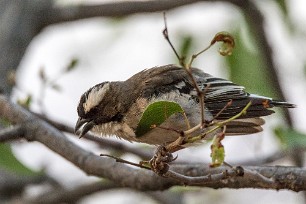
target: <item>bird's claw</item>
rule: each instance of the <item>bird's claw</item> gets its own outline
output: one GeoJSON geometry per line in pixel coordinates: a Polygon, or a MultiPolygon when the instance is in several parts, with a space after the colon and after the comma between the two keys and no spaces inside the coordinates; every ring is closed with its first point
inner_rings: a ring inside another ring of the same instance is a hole
{"type": "Polygon", "coordinates": [[[169,163],[177,159],[177,156],[175,157],[169,152],[165,146],[161,145],[156,149],[155,154],[151,160],[149,162],[152,170],[157,174],[161,176],[163,176],[169,169],[169,163]]]}

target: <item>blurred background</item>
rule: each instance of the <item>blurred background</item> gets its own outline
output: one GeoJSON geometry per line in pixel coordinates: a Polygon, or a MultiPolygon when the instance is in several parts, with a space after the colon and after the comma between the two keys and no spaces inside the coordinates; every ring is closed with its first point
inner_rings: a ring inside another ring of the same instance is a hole
{"type": "MultiPolygon", "coordinates": [[[[242,3],[233,4],[232,1],[214,1],[200,2],[169,10],[167,14],[167,21],[170,38],[178,51],[184,55],[189,56],[208,46],[215,34],[221,31],[231,32],[237,42],[232,56],[224,57],[217,52],[221,45],[216,45],[195,60],[193,66],[213,75],[229,79],[238,84],[245,86],[248,92],[286,100],[298,106],[289,112],[275,108],[276,114],[266,117],[266,124],[262,133],[240,137],[228,137],[224,141],[227,162],[231,164],[264,165],[282,165],[305,166],[306,127],[305,123],[306,51],[306,2],[302,0],[290,0],[271,1],[258,0],[246,6],[242,3]]],[[[6,94],[10,94],[13,100],[50,119],[72,127],[77,119],[76,108],[81,94],[94,85],[106,81],[125,80],[134,74],[144,69],[167,64],[178,64],[177,59],[162,35],[164,25],[162,12],[139,14],[117,17],[99,17],[42,25],[37,33],[28,34],[21,20],[17,27],[10,16],[19,11],[34,13],[29,5],[40,4],[40,1],[11,1],[2,1],[1,28],[0,44],[3,48],[0,54],[2,88],[6,94]],[[17,31],[21,33],[10,42],[9,32],[17,31]],[[15,52],[14,46],[25,52],[15,52]],[[9,60],[14,62],[6,69],[9,60]]],[[[0,144],[0,168],[19,175],[35,174],[42,171],[60,184],[63,188],[68,189],[98,181],[99,178],[88,176],[76,167],[39,143],[20,140],[0,144]]],[[[174,187],[168,190],[179,196],[181,203],[305,203],[305,193],[301,192],[243,189],[236,190],[226,189],[215,190],[207,188],[174,187]]],[[[78,203],[91,204],[104,202],[123,203],[160,203],[154,196],[128,189],[113,189],[106,191],[100,191],[80,199],[78,203]]],[[[210,151],[209,144],[205,144],[178,152],[180,161],[185,161],[210,163],[210,151]]],[[[8,196],[0,192],[2,198],[9,203],[13,203],[38,196],[53,189],[47,185],[38,184],[26,186],[18,196],[8,196]]],[[[102,148],[94,142],[67,134],[72,141],[96,154],[115,152],[106,148],[102,148]]],[[[57,0],[53,6],[66,9],[86,5],[111,3],[115,1],[80,1],[57,0]]],[[[142,148],[151,148],[141,144],[132,144],[112,138],[107,139],[127,145],[142,148]]],[[[36,23],[45,14],[38,11],[28,22],[36,23]]],[[[126,159],[138,162],[140,158],[129,153],[120,155],[126,159]]]]}

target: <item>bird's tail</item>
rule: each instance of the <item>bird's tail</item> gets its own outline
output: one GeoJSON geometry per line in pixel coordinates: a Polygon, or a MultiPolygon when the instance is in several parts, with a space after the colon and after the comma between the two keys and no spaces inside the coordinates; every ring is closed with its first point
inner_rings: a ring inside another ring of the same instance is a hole
{"type": "Polygon", "coordinates": [[[276,107],[289,108],[294,108],[297,106],[294,104],[278,100],[276,100],[272,99],[270,103],[272,106],[272,107],[276,107]]]}
{"type": "MultiPolygon", "coordinates": [[[[260,118],[260,117],[272,114],[275,112],[269,108],[275,107],[290,108],[294,108],[297,106],[291,103],[290,103],[261,96],[250,94],[248,100],[252,102],[251,106],[247,110],[245,114],[238,119],[232,121],[227,124],[226,135],[242,135],[255,133],[263,131],[261,126],[265,123],[264,119],[260,118]]],[[[232,116],[242,110],[244,106],[240,106],[239,110],[231,109],[231,105],[228,110],[224,110],[229,112],[226,113],[232,116]]],[[[241,103],[241,101],[236,101],[236,102],[241,103]]],[[[236,104],[232,106],[235,107],[236,104]]]]}
{"type": "Polygon", "coordinates": [[[260,118],[245,118],[243,119],[237,119],[227,123],[226,126],[226,135],[244,135],[256,133],[260,132],[264,129],[261,126],[265,123],[264,119],[260,118]]]}

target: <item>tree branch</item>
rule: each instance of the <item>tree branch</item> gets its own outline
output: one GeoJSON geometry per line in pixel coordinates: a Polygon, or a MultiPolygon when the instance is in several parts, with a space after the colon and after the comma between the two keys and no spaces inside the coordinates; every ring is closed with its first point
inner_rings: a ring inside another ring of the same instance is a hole
{"type": "Polygon", "coordinates": [[[50,24],[78,20],[87,18],[100,17],[120,17],[138,13],[160,12],[164,11],[199,2],[220,2],[222,1],[237,4],[244,0],[149,0],[147,1],[127,1],[113,2],[96,5],[81,5],[62,7],[56,7],[48,13],[48,18],[47,23],[50,24]]]}
{"type": "Polygon", "coordinates": [[[21,194],[26,186],[33,184],[40,184],[46,182],[50,183],[51,185],[58,186],[58,185],[57,181],[50,177],[44,174],[39,175],[27,176],[22,176],[9,171],[4,169],[0,169],[0,198],[8,198],[8,197],[21,194]]]}
{"type": "Polygon", "coordinates": [[[116,185],[110,182],[105,182],[99,181],[101,182],[90,183],[92,184],[87,184],[76,187],[72,189],[66,189],[60,188],[50,192],[49,191],[40,195],[35,198],[30,199],[25,203],[74,203],[78,201],[88,195],[92,194],[96,192],[118,188],[118,185],[116,185]]]}
{"type": "MultiPolygon", "coordinates": [[[[99,157],[81,148],[69,140],[59,131],[47,123],[21,107],[11,102],[5,96],[0,96],[0,116],[7,119],[13,123],[23,124],[27,130],[26,139],[30,141],[36,140],[68,160],[88,174],[97,176],[109,179],[120,186],[125,187],[129,187],[145,191],[152,190],[163,190],[176,185],[183,185],[183,182],[158,176],[151,171],[143,169],[138,169],[121,163],[117,163],[112,159],[99,157]],[[29,123],[25,122],[32,121],[29,123]]],[[[271,184],[264,183],[259,180],[247,176],[241,177],[234,177],[225,181],[221,180],[202,184],[203,183],[191,184],[198,186],[203,186],[215,188],[253,188],[276,189],[288,189],[296,191],[306,190],[305,181],[306,183],[306,169],[294,167],[278,167],[243,167],[246,169],[257,172],[263,176],[274,180],[275,182],[271,184]]],[[[187,165],[172,165],[170,169],[183,175],[195,177],[198,176],[203,176],[211,174],[219,174],[229,169],[225,167],[211,168],[205,165],[197,165],[189,164],[187,165]]]]}
{"type": "Polygon", "coordinates": [[[149,191],[151,192],[147,192],[146,194],[155,200],[162,204],[183,204],[184,202],[183,198],[183,194],[180,192],[170,192],[172,191],[167,192],[163,191],[164,192],[158,192],[160,191],[155,192],[149,191]]]}
{"type": "MultiPolygon", "coordinates": [[[[105,139],[94,135],[89,133],[88,133],[81,137],[97,143],[99,145],[104,148],[111,149],[115,150],[121,153],[130,153],[140,157],[142,159],[147,160],[151,158],[153,154],[153,150],[151,150],[151,149],[147,151],[144,149],[132,147],[125,145],[121,143],[105,139]]],[[[42,115],[38,115],[39,117],[49,123],[55,127],[59,130],[69,133],[75,136],[74,129],[71,127],[50,119],[42,115]]]]}
{"type": "Polygon", "coordinates": [[[11,140],[15,140],[21,138],[25,134],[25,130],[22,125],[16,125],[14,126],[8,127],[0,130],[0,142],[5,142],[11,140]]]}
{"type": "MultiPolygon", "coordinates": [[[[72,189],[57,188],[53,191],[49,191],[33,198],[27,199],[24,203],[73,203],[77,202],[82,199],[86,196],[96,193],[111,190],[120,190],[124,188],[113,183],[105,181],[101,181],[82,185],[76,187],[72,189]]],[[[145,195],[149,196],[155,200],[161,203],[168,204],[176,203],[178,204],[182,203],[181,194],[165,191],[167,192],[144,192],[145,195]]]]}

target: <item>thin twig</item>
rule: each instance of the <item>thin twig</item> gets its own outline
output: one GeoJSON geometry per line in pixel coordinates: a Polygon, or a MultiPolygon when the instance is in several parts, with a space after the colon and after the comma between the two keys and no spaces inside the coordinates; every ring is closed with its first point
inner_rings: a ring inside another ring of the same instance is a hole
{"type": "MultiPolygon", "coordinates": [[[[185,57],[180,56],[173,45],[169,37],[168,29],[167,25],[167,21],[165,11],[164,14],[164,23],[165,27],[163,31],[163,34],[168,43],[178,59],[180,64],[186,71],[192,82],[194,88],[195,88],[198,95],[201,113],[201,126],[203,129],[205,122],[205,115],[204,98],[204,94],[202,90],[199,87],[192,73],[191,68],[191,64],[193,60],[187,65],[186,65],[185,61],[185,57]]],[[[205,51],[206,50],[204,50],[194,56],[194,58],[205,51]]],[[[206,51],[208,49],[207,47],[206,51]]]]}
{"type": "Polygon", "coordinates": [[[224,126],[228,123],[240,117],[244,114],[246,113],[247,109],[251,106],[252,102],[250,101],[242,110],[241,112],[230,118],[226,120],[219,122],[215,123],[211,123],[211,127],[212,126],[214,127],[210,129],[203,133],[203,134],[189,138],[187,139],[187,143],[192,143],[201,140],[210,133],[211,133],[224,126]]]}
{"type": "Polygon", "coordinates": [[[213,120],[212,118],[209,122],[212,122],[213,121],[221,115],[228,107],[232,105],[232,101],[234,100],[231,99],[217,114],[213,116],[213,120]]]}
{"type": "Polygon", "coordinates": [[[172,43],[169,37],[169,34],[167,24],[166,14],[167,13],[163,12],[164,21],[164,25],[165,27],[162,33],[163,33],[163,35],[166,40],[175,54],[177,58],[178,59],[181,66],[184,67],[185,67],[184,59],[179,55],[172,43]]]}
{"type": "Polygon", "coordinates": [[[197,53],[192,55],[190,61],[191,62],[189,62],[187,67],[190,68],[194,60],[200,55],[209,49],[210,49],[213,44],[210,44],[210,45],[201,51],[197,53]]]}
{"type": "Polygon", "coordinates": [[[134,166],[141,168],[147,169],[150,170],[152,169],[146,166],[142,165],[142,163],[138,163],[140,164],[132,162],[131,162],[115,156],[106,154],[100,154],[100,156],[103,156],[115,159],[117,163],[118,162],[128,164],[134,166]]]}

